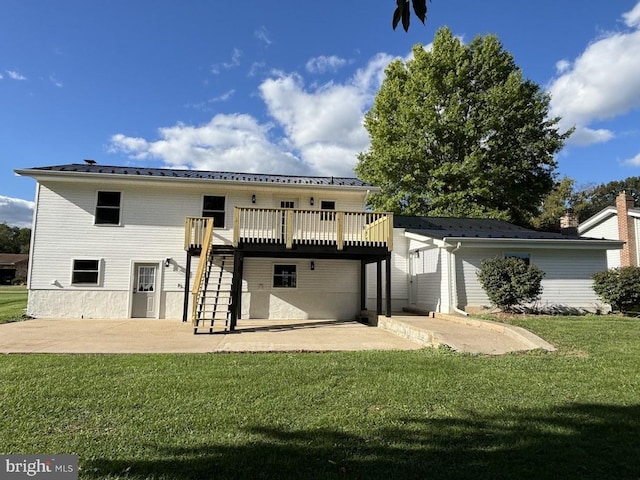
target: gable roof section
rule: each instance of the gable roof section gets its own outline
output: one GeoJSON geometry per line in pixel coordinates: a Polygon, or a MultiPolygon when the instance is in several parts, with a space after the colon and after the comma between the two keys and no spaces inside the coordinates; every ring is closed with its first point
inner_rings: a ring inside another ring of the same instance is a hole
{"type": "Polygon", "coordinates": [[[96,164],[67,164],[15,170],[18,175],[30,176],[35,178],[58,177],[87,177],[91,176],[102,177],[159,179],[166,180],[174,179],[188,181],[188,180],[222,182],[247,183],[269,185],[327,186],[348,187],[367,189],[378,189],[372,185],[352,177],[275,175],[265,174],[193,170],[111,166],[96,164]]]}
{"type": "MultiPolygon", "coordinates": [[[[609,206],[599,212],[591,217],[580,223],[578,227],[578,231],[580,234],[596,226],[611,217],[617,215],[617,210],[615,206],[609,206]]],[[[640,218],[640,209],[636,208],[630,209],[628,211],[629,216],[640,218]]]]}
{"type": "Polygon", "coordinates": [[[508,245],[537,246],[555,246],[597,248],[621,248],[623,242],[617,241],[564,235],[557,233],[536,231],[494,219],[467,218],[394,216],[394,228],[404,228],[406,233],[426,238],[431,238],[446,242],[473,244],[488,246],[508,245]]]}

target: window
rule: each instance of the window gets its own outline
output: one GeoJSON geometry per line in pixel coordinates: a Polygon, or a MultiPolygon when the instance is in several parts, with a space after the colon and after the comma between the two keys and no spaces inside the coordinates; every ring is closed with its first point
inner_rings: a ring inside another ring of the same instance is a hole
{"type": "Polygon", "coordinates": [[[74,260],[73,263],[72,280],[72,284],[86,284],[97,285],[99,278],[99,260],[74,260]]]}
{"type": "Polygon", "coordinates": [[[296,265],[274,265],[274,271],[273,284],[274,288],[296,288],[296,265]]]}
{"type": "MultiPolygon", "coordinates": [[[[326,201],[322,200],[320,206],[321,210],[335,210],[335,201],[326,201]]],[[[321,215],[321,220],[329,220],[331,221],[335,219],[335,213],[333,212],[322,212],[321,215]]]]}
{"type": "Polygon", "coordinates": [[[95,225],[120,225],[121,192],[98,191],[95,215],[95,225]]]}
{"type": "Polygon", "coordinates": [[[529,253],[509,252],[504,254],[505,259],[506,258],[516,258],[520,259],[524,261],[526,265],[530,265],[530,255],[529,253]]]}
{"type": "Polygon", "coordinates": [[[214,227],[219,228],[225,228],[225,196],[213,196],[205,195],[203,198],[203,202],[202,217],[209,217],[214,219],[214,227]]]}

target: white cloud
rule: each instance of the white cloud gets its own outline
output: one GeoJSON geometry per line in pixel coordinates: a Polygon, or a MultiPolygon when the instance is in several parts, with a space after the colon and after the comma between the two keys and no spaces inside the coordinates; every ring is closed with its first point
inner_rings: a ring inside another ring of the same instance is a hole
{"type": "Polygon", "coordinates": [[[556,71],[560,74],[562,74],[569,70],[571,66],[571,63],[567,60],[564,59],[559,61],[556,64],[556,71]]]}
{"type": "MultiPolygon", "coordinates": [[[[623,32],[611,33],[591,43],[575,61],[569,62],[565,60],[558,62],[560,76],[553,80],[549,87],[551,98],[551,116],[562,116],[561,129],[577,126],[577,133],[572,136],[569,142],[586,144],[606,141],[614,137],[616,133],[606,130],[593,130],[588,127],[597,120],[607,120],[627,113],[640,107],[640,63],[637,58],[640,47],[640,30],[628,30],[623,32]]],[[[640,27],[640,2],[634,9],[622,15],[628,27],[640,27]]]]}
{"type": "Polygon", "coordinates": [[[21,228],[31,228],[32,224],[32,219],[34,207],[34,202],[24,200],[0,195],[0,223],[6,223],[7,225],[14,226],[21,228]]]}
{"type": "Polygon", "coordinates": [[[640,27],[640,3],[637,3],[634,8],[630,11],[623,14],[622,16],[625,22],[628,27],[640,27]]]}
{"type": "Polygon", "coordinates": [[[234,48],[232,53],[232,57],[230,62],[226,62],[222,65],[227,69],[235,67],[240,65],[240,59],[242,55],[242,51],[236,48],[234,48]]]}
{"type": "Polygon", "coordinates": [[[640,166],[640,153],[633,157],[622,162],[624,165],[633,166],[640,166]]]}
{"type": "Polygon", "coordinates": [[[51,75],[50,74],[49,79],[54,86],[61,88],[63,87],[63,83],[56,78],[55,76],[51,75]]]}
{"type": "Polygon", "coordinates": [[[271,45],[272,41],[269,34],[268,30],[263,26],[262,26],[254,32],[255,37],[259,40],[267,45],[271,45]]]}
{"type": "Polygon", "coordinates": [[[176,168],[312,175],[352,176],[358,153],[368,148],[369,138],[363,126],[364,113],[370,107],[384,77],[384,70],[393,57],[381,54],[371,59],[368,64],[343,83],[330,82],[320,86],[306,87],[301,76],[294,73],[273,72],[258,88],[272,121],[263,123],[246,114],[216,115],[206,124],[196,126],[179,123],[174,126],[159,129],[159,140],[153,140],[117,134],[111,138],[110,152],[122,152],[135,159],[160,159],[168,166],[176,168]],[[275,139],[281,130],[283,135],[275,139]]]}
{"type": "Polygon", "coordinates": [[[6,72],[11,79],[21,81],[26,80],[26,77],[18,72],[14,70],[6,70],[6,72]]]}
{"type": "Polygon", "coordinates": [[[214,116],[206,125],[192,126],[180,123],[174,126],[159,129],[160,140],[149,141],[139,138],[133,138],[120,134],[114,135],[111,140],[111,150],[123,152],[137,159],[160,159],[170,168],[188,168],[192,169],[249,172],[304,174],[308,169],[292,154],[271,143],[268,137],[269,125],[261,125],[249,115],[219,115],[214,116]]]}
{"type": "Polygon", "coordinates": [[[331,56],[322,56],[311,58],[306,64],[306,70],[311,73],[317,73],[334,72],[336,71],[348,62],[344,59],[333,55],[331,56]]]}
{"type": "Polygon", "coordinates": [[[0,72],[0,80],[2,80],[4,78],[2,74],[0,72]]]}

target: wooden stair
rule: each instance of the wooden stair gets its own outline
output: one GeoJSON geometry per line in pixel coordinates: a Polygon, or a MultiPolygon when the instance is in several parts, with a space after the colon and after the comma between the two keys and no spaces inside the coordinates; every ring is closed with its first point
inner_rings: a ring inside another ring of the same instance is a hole
{"type": "Polygon", "coordinates": [[[231,331],[231,319],[233,304],[233,283],[234,261],[234,251],[232,247],[213,247],[205,258],[206,264],[197,293],[194,291],[193,325],[194,333],[208,333],[227,332],[231,331]]]}

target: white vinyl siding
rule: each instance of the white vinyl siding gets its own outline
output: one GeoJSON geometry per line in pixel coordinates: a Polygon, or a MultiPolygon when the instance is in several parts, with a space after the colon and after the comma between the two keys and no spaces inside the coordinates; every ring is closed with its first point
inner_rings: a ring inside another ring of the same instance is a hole
{"type": "MultiPolygon", "coordinates": [[[[606,270],[606,255],[604,250],[575,250],[531,249],[531,264],[535,265],[544,272],[545,276],[542,281],[543,293],[538,305],[548,308],[558,306],[592,308],[601,303],[593,291],[591,275],[596,272],[606,270]]],[[[492,258],[503,254],[501,249],[467,249],[463,248],[456,253],[458,299],[460,307],[469,307],[476,308],[486,306],[490,303],[476,276],[476,272],[483,258],[492,258]]]]}
{"type": "Polygon", "coordinates": [[[416,304],[419,308],[431,311],[438,311],[441,304],[441,287],[442,269],[441,258],[445,257],[444,252],[438,248],[433,248],[421,251],[413,258],[414,266],[414,277],[413,281],[417,282],[416,289],[417,298],[416,304]]]}
{"type": "Polygon", "coordinates": [[[242,304],[243,318],[302,319],[310,318],[325,319],[354,319],[360,309],[359,277],[360,265],[359,261],[316,259],[289,259],[285,261],[267,258],[245,258],[243,277],[246,283],[243,287],[242,304]],[[296,288],[273,287],[274,265],[285,265],[296,265],[296,288]],[[311,261],[315,263],[311,271],[311,261]]]}
{"type": "MultiPolygon", "coordinates": [[[[618,221],[616,214],[610,216],[603,221],[597,224],[588,230],[581,233],[581,237],[599,238],[597,239],[605,238],[603,239],[619,240],[618,221]]],[[[612,249],[607,251],[607,268],[615,268],[620,266],[620,254],[621,250],[617,249],[612,249]]]]}
{"type": "MultiPolygon", "coordinates": [[[[308,209],[309,197],[327,198],[327,190],[311,188],[289,189],[276,186],[247,185],[211,186],[204,184],[177,185],[168,181],[149,183],[133,181],[89,181],[45,181],[40,184],[34,231],[31,263],[29,313],[40,317],[81,316],[88,317],[126,318],[129,314],[129,301],[132,290],[132,261],[162,264],[158,279],[160,318],[181,318],[185,282],[186,254],[184,250],[184,224],[186,216],[201,217],[204,195],[220,195],[225,197],[226,228],[214,230],[214,242],[231,244],[234,206],[259,207],[277,207],[282,196],[300,198],[308,209]],[[127,208],[120,208],[120,228],[106,228],[94,224],[97,189],[120,192],[127,208]],[[100,258],[101,273],[99,285],[71,285],[72,259],[93,259],[100,258]],[[163,266],[165,258],[172,258],[169,268],[163,266]],[[256,205],[250,202],[255,193],[256,205]]],[[[308,268],[299,269],[297,290],[319,303],[332,306],[334,313],[348,302],[349,315],[359,310],[359,296],[349,289],[359,289],[359,262],[349,262],[348,270],[358,267],[355,277],[339,269],[323,288],[343,297],[334,285],[343,286],[347,279],[352,285],[345,291],[350,301],[342,300],[333,307],[330,299],[302,286],[303,275],[314,273],[316,279],[334,274],[326,269],[325,261],[316,260],[316,271],[310,272],[308,268]]],[[[365,196],[363,191],[351,192],[330,192],[338,210],[363,211],[365,196]]],[[[192,280],[197,268],[198,257],[194,257],[191,268],[192,280]]],[[[266,285],[271,285],[273,270],[270,262],[266,285]]],[[[324,305],[317,305],[313,311],[325,312],[324,305]]],[[[319,199],[314,208],[319,209],[319,199]]]]}

